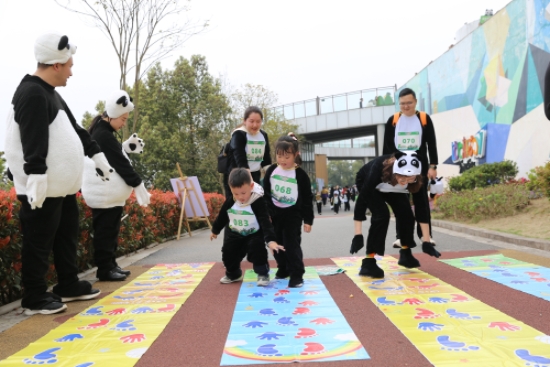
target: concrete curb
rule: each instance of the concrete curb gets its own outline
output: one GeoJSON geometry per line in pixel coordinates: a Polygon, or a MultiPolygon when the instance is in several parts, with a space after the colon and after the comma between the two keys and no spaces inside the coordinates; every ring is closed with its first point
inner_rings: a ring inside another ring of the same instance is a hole
{"type": "Polygon", "coordinates": [[[528,238],[496,231],[471,226],[448,221],[438,220],[432,219],[432,226],[437,227],[444,228],[452,231],[464,233],[475,236],[499,241],[546,251],[550,251],[550,241],[532,238],[528,238]]]}

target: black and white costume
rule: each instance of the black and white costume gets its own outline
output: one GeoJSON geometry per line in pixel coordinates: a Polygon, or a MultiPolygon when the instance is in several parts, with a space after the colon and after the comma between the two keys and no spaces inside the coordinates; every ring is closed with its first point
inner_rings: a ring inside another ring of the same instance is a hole
{"type": "Polygon", "coordinates": [[[259,275],[265,276],[269,275],[268,253],[265,244],[276,241],[274,230],[269,218],[268,210],[263,195],[263,188],[258,184],[254,184],[251,197],[245,204],[234,200],[233,195],[225,201],[212,227],[212,233],[218,235],[225,226],[222,250],[222,261],[226,270],[226,277],[232,280],[239,279],[242,274],[240,264],[246,255],[248,260],[252,263],[254,271],[259,275]]]}
{"type": "MultiPolygon", "coordinates": [[[[421,162],[416,153],[410,152],[399,152],[392,155],[383,155],[365,164],[357,174],[356,184],[360,192],[354,210],[354,221],[365,221],[367,208],[372,214],[370,227],[366,243],[366,255],[372,254],[385,255],[385,242],[390,219],[389,205],[394,213],[404,249],[400,250],[399,264],[408,268],[420,267],[419,262],[412,256],[411,249],[417,246],[414,240],[414,226],[415,220],[408,197],[408,184],[403,185],[383,180],[383,172],[392,156],[396,158],[392,165],[392,175],[397,174],[412,177],[416,176],[417,180],[421,177],[421,162]]],[[[372,257],[363,259],[360,275],[364,275],[376,277],[383,277],[383,271],[376,266],[376,260],[372,257]]],[[[359,251],[363,246],[363,235],[356,235],[352,241],[351,254],[359,251]]],[[[429,251],[432,256],[439,255],[427,241],[421,245],[424,252],[429,251]]],[[[427,208],[418,208],[417,213],[425,216],[427,208]]]]}
{"type": "MultiPolygon", "coordinates": [[[[126,201],[134,189],[139,203],[145,206],[149,203],[149,196],[139,176],[135,171],[123,147],[115,137],[115,130],[107,120],[119,117],[125,113],[133,111],[134,105],[125,91],[117,91],[111,95],[106,104],[106,113],[108,117],[102,118],[96,118],[95,122],[90,128],[91,135],[104,153],[109,163],[116,171],[111,174],[109,182],[97,180],[93,162],[89,159],[85,158],[84,180],[82,186],[82,194],[88,206],[92,208],[94,235],[93,240],[95,264],[98,268],[97,273],[99,280],[125,280],[123,276],[109,276],[109,273],[115,269],[119,268],[115,256],[118,243],[122,212],[126,201]]],[[[134,134],[123,144],[131,152],[143,152],[143,142],[134,134]]]]}
{"type": "Polygon", "coordinates": [[[224,177],[224,187],[226,194],[226,199],[232,196],[228,181],[228,177],[232,169],[237,168],[245,168],[250,169],[253,181],[259,184],[261,176],[261,168],[272,164],[268,135],[264,130],[261,130],[253,136],[243,126],[233,131],[227,154],[229,158],[228,163],[228,169],[224,177]]]}
{"type": "Polygon", "coordinates": [[[301,246],[301,229],[302,223],[312,225],[314,220],[313,203],[310,178],[300,166],[293,169],[286,170],[276,164],[267,168],[264,181],[265,196],[272,220],[278,243],[284,247],[285,251],[273,253],[278,265],[277,278],[285,278],[290,276],[289,282],[298,283],[303,282],[303,275],[305,271],[303,260],[303,254],[301,246]]]}
{"type": "MultiPolygon", "coordinates": [[[[53,313],[46,309],[48,304],[71,300],[93,298],[99,294],[99,290],[92,290],[90,282],[78,281],[76,259],[79,217],[76,195],[81,186],[84,166],[83,161],[84,154],[93,159],[94,165],[102,174],[101,179],[107,179],[112,170],[99,147],[91,138],[87,131],[79,126],[65,102],[52,86],[39,77],[26,75],[21,82],[12,98],[12,109],[7,119],[6,148],[6,157],[13,179],[18,199],[21,203],[20,216],[23,237],[22,258],[22,281],[24,288],[22,304],[28,314],[39,313],[53,313]],[[45,278],[49,265],[49,254],[53,250],[58,282],[52,293],[48,293],[45,278]]],[[[68,44],[68,37],[50,33],[38,38],[35,45],[35,55],[38,62],[47,65],[67,63],[76,50],[76,46],[68,44]]]]}

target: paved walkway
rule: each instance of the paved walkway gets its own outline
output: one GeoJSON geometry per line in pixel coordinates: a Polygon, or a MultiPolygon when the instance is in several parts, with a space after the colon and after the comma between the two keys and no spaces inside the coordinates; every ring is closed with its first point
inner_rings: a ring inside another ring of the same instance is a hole
{"type": "MultiPolygon", "coordinates": [[[[192,237],[184,237],[178,241],[170,241],[122,260],[122,265],[132,270],[132,277],[125,282],[117,283],[96,282],[96,286],[102,290],[103,295],[109,294],[158,263],[203,262],[217,262],[196,290],[174,317],[163,333],[139,361],[136,366],[218,366],[229,329],[240,284],[220,285],[219,280],[224,274],[220,251],[222,243],[221,237],[214,241],[209,241],[209,231],[201,230],[194,233],[192,237]]],[[[345,274],[321,277],[332,296],[371,357],[369,361],[325,362],[309,362],[307,366],[430,366],[425,358],[358,288],[345,274]]],[[[512,317],[550,335],[550,308],[547,301],[509,288],[446,265],[416,250],[423,270],[460,289],[487,304],[498,309],[512,317]]],[[[438,249],[446,259],[497,253],[550,268],[550,252],[435,227],[434,234],[438,249]]],[[[353,234],[353,223],[351,213],[345,212],[335,215],[328,209],[321,216],[317,216],[311,234],[303,234],[303,247],[306,265],[334,265],[330,257],[349,256],[349,248],[353,234]]],[[[67,312],[57,315],[37,315],[30,317],[22,316],[19,309],[0,316],[0,360],[20,350],[95,302],[70,302],[67,312]]],[[[399,251],[390,247],[395,237],[395,224],[392,220],[386,242],[387,254],[396,256],[399,251]]],[[[243,268],[250,268],[250,264],[243,262],[243,268]]],[[[93,279],[93,272],[89,272],[86,276],[93,279]]],[[[368,229],[368,224],[364,224],[364,235],[368,229]]]]}

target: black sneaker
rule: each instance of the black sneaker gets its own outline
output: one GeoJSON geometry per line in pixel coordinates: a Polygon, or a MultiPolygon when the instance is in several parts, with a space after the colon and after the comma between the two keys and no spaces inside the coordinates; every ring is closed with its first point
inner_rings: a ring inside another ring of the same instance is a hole
{"type": "Polygon", "coordinates": [[[303,279],[301,278],[293,278],[291,277],[289,281],[288,286],[290,288],[299,288],[303,286],[303,279]]]}
{"type": "Polygon", "coordinates": [[[399,262],[398,260],[398,265],[408,268],[415,268],[420,267],[420,263],[419,262],[412,254],[412,252],[410,248],[406,249],[402,249],[398,252],[400,252],[399,262]]]}
{"type": "Polygon", "coordinates": [[[109,271],[98,271],[96,275],[99,280],[102,281],[122,281],[126,280],[126,275],[118,271],[115,268],[109,271]]]}
{"type": "Polygon", "coordinates": [[[67,307],[64,303],[54,301],[46,303],[43,306],[35,308],[25,308],[24,313],[24,314],[29,316],[37,314],[43,314],[45,315],[59,313],[64,311],[68,308],[67,307]]]}
{"type": "Polygon", "coordinates": [[[360,276],[368,276],[374,278],[384,278],[384,271],[377,265],[376,260],[375,258],[364,258],[362,261],[362,265],[360,270],[359,273],[360,276]]]}
{"type": "Polygon", "coordinates": [[[116,266],[115,269],[117,272],[126,276],[127,276],[131,275],[131,271],[122,269],[120,266],[116,266]]]}
{"type": "Polygon", "coordinates": [[[93,299],[100,295],[100,290],[92,288],[91,282],[83,281],[79,281],[69,289],[59,287],[59,284],[53,287],[53,293],[61,297],[61,302],[68,302],[82,300],[88,300],[93,299]]]}
{"type": "Polygon", "coordinates": [[[275,279],[285,279],[289,277],[289,274],[287,273],[285,273],[277,271],[275,275],[275,279]]]}

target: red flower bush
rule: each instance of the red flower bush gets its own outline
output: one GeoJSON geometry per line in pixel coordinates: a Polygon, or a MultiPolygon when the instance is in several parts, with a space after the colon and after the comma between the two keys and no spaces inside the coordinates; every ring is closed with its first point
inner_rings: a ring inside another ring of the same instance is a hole
{"type": "MultiPolygon", "coordinates": [[[[177,233],[179,221],[180,209],[176,196],[173,192],[163,192],[155,189],[150,191],[151,195],[151,203],[147,208],[140,207],[134,195],[128,199],[123,210],[123,216],[119,238],[117,257],[134,252],[147,246],[173,238],[177,233]]],[[[20,298],[22,294],[21,283],[21,242],[19,218],[19,212],[20,204],[16,197],[15,189],[7,191],[0,190],[0,305],[8,303],[20,298]]],[[[82,196],[77,193],[77,202],[80,210],[79,221],[79,242],[77,250],[77,265],[80,272],[93,267],[93,234],[92,211],[86,204],[82,196]]],[[[210,215],[210,220],[214,221],[218,214],[224,201],[224,195],[205,193],[204,195],[210,215]]],[[[56,282],[56,275],[52,257],[50,261],[51,265],[46,277],[51,285],[56,282]]],[[[192,222],[191,230],[206,226],[205,222],[192,222]]],[[[182,230],[186,230],[185,217],[182,230]]]]}

